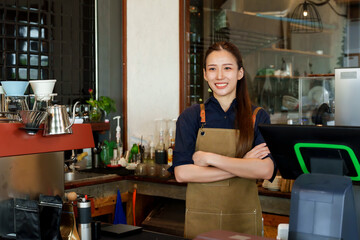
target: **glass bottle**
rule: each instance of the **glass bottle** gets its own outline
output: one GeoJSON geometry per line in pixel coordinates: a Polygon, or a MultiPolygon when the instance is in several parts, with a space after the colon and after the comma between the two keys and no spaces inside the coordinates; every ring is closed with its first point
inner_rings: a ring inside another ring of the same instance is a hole
{"type": "Polygon", "coordinates": [[[170,166],[172,166],[173,160],[173,152],[175,144],[175,139],[173,135],[173,132],[171,131],[169,131],[169,146],[167,150],[167,164],[170,166]]]}
{"type": "Polygon", "coordinates": [[[99,161],[101,149],[101,143],[99,142],[97,146],[93,148],[93,152],[92,157],[93,155],[92,163],[92,167],[95,168],[99,168],[100,161],[99,163],[99,161]]]}
{"type": "Polygon", "coordinates": [[[155,161],[155,144],[153,139],[153,135],[152,138],[152,139],[149,146],[149,160],[151,161],[148,161],[154,163],[155,161]]]}
{"type": "Polygon", "coordinates": [[[169,135],[169,146],[167,150],[167,164],[170,166],[172,166],[173,160],[173,152],[175,145],[175,138],[176,120],[174,119],[168,121],[169,135]]]}
{"type": "Polygon", "coordinates": [[[117,153],[120,159],[121,158],[123,157],[123,146],[121,140],[118,144],[117,142],[117,153]]]}
{"type": "Polygon", "coordinates": [[[117,150],[115,147],[113,150],[113,157],[111,161],[111,165],[113,166],[118,165],[118,163],[120,159],[119,157],[118,159],[117,150]]]}
{"type": "Polygon", "coordinates": [[[75,109],[75,118],[79,119],[79,118],[83,117],[82,116],[80,108],[80,105],[77,105],[75,109]]]}
{"type": "Polygon", "coordinates": [[[164,131],[160,131],[159,140],[159,141],[155,148],[155,162],[158,164],[167,164],[167,159],[165,147],[164,135],[164,131]]]}
{"type": "Polygon", "coordinates": [[[66,108],[67,113],[70,119],[72,116],[71,117],[71,112],[72,106],[70,105],[71,106],[67,105],[66,108]]]}
{"type": "Polygon", "coordinates": [[[89,110],[89,105],[85,105],[83,106],[84,108],[83,115],[82,117],[84,122],[90,122],[89,113],[90,115],[89,110]]]}
{"type": "Polygon", "coordinates": [[[136,161],[136,157],[139,151],[138,145],[135,143],[134,143],[130,151],[129,163],[135,163],[136,161]]]}

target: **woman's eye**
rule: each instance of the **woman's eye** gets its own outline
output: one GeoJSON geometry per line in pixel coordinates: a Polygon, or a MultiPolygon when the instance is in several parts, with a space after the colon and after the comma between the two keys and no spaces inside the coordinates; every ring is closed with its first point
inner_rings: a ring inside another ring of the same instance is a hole
{"type": "Polygon", "coordinates": [[[225,67],[225,70],[231,70],[231,67],[225,67]]]}
{"type": "Polygon", "coordinates": [[[211,67],[207,70],[212,71],[216,70],[215,69],[214,67],[211,67]]]}

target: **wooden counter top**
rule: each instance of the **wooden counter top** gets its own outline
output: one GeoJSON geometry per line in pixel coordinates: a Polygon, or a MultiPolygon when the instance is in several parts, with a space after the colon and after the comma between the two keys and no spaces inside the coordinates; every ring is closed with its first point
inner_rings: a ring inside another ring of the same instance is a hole
{"type": "MultiPolygon", "coordinates": [[[[100,174],[95,178],[85,178],[75,181],[65,182],[65,192],[74,191],[78,193],[81,193],[96,197],[104,197],[115,194],[118,189],[121,193],[128,192],[132,193],[135,187],[137,189],[137,193],[144,196],[161,197],[172,199],[182,200],[186,200],[186,193],[187,183],[178,183],[173,177],[169,178],[162,178],[142,176],[134,176],[133,171],[130,174],[125,171],[119,170],[123,173],[122,177],[118,174],[114,174],[113,170],[109,169],[104,169],[112,174],[100,174]]],[[[290,210],[290,201],[291,193],[285,193],[278,191],[272,191],[259,187],[258,189],[259,197],[263,212],[268,213],[289,216],[290,210]]]]}
{"type": "Polygon", "coordinates": [[[126,180],[131,180],[148,182],[166,184],[185,186],[188,184],[184,183],[179,183],[173,178],[160,178],[156,177],[136,176],[134,175],[122,176],[115,174],[103,174],[103,176],[87,178],[82,179],[78,180],[65,182],[65,190],[86,186],[88,186],[106,183],[119,181],[126,180]]]}
{"type": "Polygon", "coordinates": [[[291,193],[289,192],[273,191],[266,189],[262,187],[258,187],[259,195],[275,197],[284,198],[290,199],[291,197],[291,193]]]}
{"type": "MultiPolygon", "coordinates": [[[[174,185],[186,187],[188,185],[185,183],[180,183],[176,181],[173,177],[167,178],[154,177],[142,176],[138,176],[132,175],[122,176],[115,174],[102,174],[96,177],[86,178],[74,181],[65,182],[65,190],[81,187],[94,185],[107,183],[120,181],[125,180],[139,181],[144,182],[164,184],[170,185],[174,185]]],[[[266,189],[262,187],[258,187],[259,195],[275,197],[290,199],[291,197],[291,193],[286,193],[278,191],[271,191],[266,189]]]]}

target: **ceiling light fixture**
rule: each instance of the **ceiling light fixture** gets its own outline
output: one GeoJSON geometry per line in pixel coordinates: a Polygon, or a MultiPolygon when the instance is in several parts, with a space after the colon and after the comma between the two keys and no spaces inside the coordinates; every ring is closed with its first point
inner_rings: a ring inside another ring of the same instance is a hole
{"type": "Polygon", "coordinates": [[[316,33],[321,32],[323,31],[323,27],[320,15],[316,8],[315,4],[312,2],[305,0],[305,1],[297,6],[293,12],[291,16],[290,31],[294,33],[316,33]]]}
{"type": "Polygon", "coordinates": [[[339,13],[330,3],[330,0],[326,0],[322,2],[317,3],[311,0],[304,0],[304,2],[298,5],[293,12],[290,19],[290,31],[294,33],[317,33],[323,31],[323,25],[321,20],[320,15],[315,6],[322,6],[328,4],[335,14],[342,17],[347,17],[347,15],[339,13]]]}

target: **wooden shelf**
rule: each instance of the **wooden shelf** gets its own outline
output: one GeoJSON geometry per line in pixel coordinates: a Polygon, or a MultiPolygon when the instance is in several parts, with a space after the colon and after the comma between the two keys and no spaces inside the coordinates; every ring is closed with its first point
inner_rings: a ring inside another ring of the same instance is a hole
{"type": "Polygon", "coordinates": [[[95,123],[90,123],[92,131],[95,132],[101,132],[110,130],[110,123],[108,122],[93,122],[95,123]]]}
{"type": "Polygon", "coordinates": [[[0,131],[3,137],[0,140],[0,157],[15,156],[29,154],[33,154],[51,152],[55,152],[76,149],[90,148],[94,147],[94,142],[91,129],[89,124],[74,124],[72,127],[73,134],[68,134],[47,136],[43,136],[41,131],[40,131],[34,135],[30,135],[20,128],[24,125],[20,123],[0,123],[0,131]]]}
{"type": "Polygon", "coordinates": [[[282,53],[287,54],[292,54],[308,56],[313,56],[325,58],[330,58],[333,56],[324,54],[318,54],[315,52],[306,51],[296,50],[289,49],[273,48],[265,48],[261,50],[264,51],[278,52],[282,53]]]}

